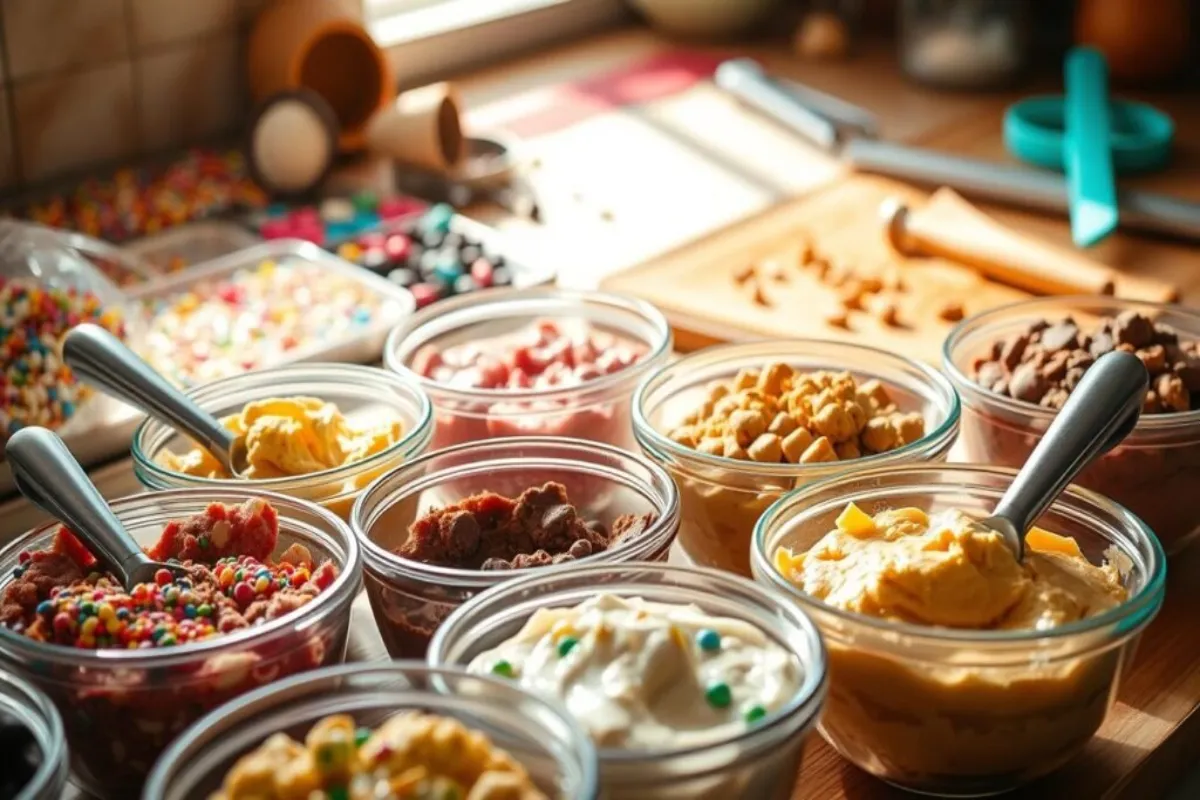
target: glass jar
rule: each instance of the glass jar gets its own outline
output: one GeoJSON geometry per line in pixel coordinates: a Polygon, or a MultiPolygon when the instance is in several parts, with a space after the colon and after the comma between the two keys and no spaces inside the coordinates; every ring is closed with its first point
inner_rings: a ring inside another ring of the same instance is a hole
{"type": "Polygon", "coordinates": [[[528,488],[552,481],[562,484],[582,520],[598,520],[608,527],[620,514],[656,514],[655,522],[639,533],[621,541],[618,547],[579,559],[576,564],[604,564],[666,560],[679,524],[679,497],[674,483],[663,469],[637,456],[608,445],[578,440],[522,437],[460,445],[437,451],[398,468],[376,481],[357,501],[350,523],[364,550],[366,591],[383,640],[393,658],[424,658],[433,632],[453,611],[477,593],[520,576],[558,567],[553,566],[489,571],[443,567],[401,557],[395,553],[407,540],[410,524],[431,509],[449,505],[486,490],[514,498],[528,488]]]}
{"type": "MultiPolygon", "coordinates": [[[[246,404],[271,398],[312,397],[334,404],[345,417],[362,419],[389,414],[401,419],[404,436],[391,446],[363,460],[317,473],[252,481],[255,488],[319,503],[347,521],[354,500],[372,480],[395,466],[421,454],[428,447],[433,423],[430,401],[414,383],[381,369],[364,366],[324,363],[255,371],[206,384],[186,392],[201,408],[218,418],[239,413],[246,404]]],[[[246,487],[247,481],[240,479],[216,479],[182,474],[164,467],[159,461],[164,450],[179,454],[197,447],[188,437],[153,417],[143,422],[134,434],[132,449],[134,471],[141,483],[149,489],[208,488],[217,491],[246,487]]]]}
{"type": "Polygon", "coordinates": [[[629,399],[640,378],[668,360],[673,345],[670,329],[661,312],[643,301],[612,294],[548,289],[482,291],[441,302],[410,317],[392,332],[383,351],[386,367],[417,382],[431,396],[436,418],[432,449],[498,437],[539,435],[588,439],[635,450],[629,413],[629,399]],[[551,321],[569,333],[581,335],[589,330],[606,333],[645,350],[637,362],[622,369],[574,385],[541,389],[486,389],[461,387],[423,377],[413,370],[419,353],[507,337],[529,329],[540,321],[551,321]]]}
{"type": "Polygon", "coordinates": [[[1014,478],[1014,470],[978,465],[905,465],[843,475],[797,490],[770,507],[754,532],[753,568],[757,582],[784,593],[818,625],[829,651],[830,693],[819,728],[827,741],[853,764],[908,791],[944,796],[980,796],[1005,792],[1057,768],[1082,749],[1099,727],[1113,701],[1122,672],[1130,662],[1139,635],[1161,607],[1165,591],[1165,558],[1159,543],[1144,524],[1126,509],[1092,492],[1071,486],[1038,521],[1040,527],[1075,539],[1091,563],[1111,562],[1119,568],[1130,599],[1115,609],[1049,630],[962,630],[900,623],[837,609],[807,595],[778,572],[773,557],[780,546],[801,554],[836,526],[837,515],[852,501],[870,515],[888,508],[917,507],[929,514],[952,507],[986,518],[1014,478]]]}
{"type": "Polygon", "coordinates": [[[26,785],[17,792],[16,800],[59,800],[64,795],[68,776],[68,756],[61,717],[48,697],[34,686],[14,674],[0,671],[0,716],[11,717],[30,731],[37,745],[40,761],[36,772],[26,785]]]}
{"type": "Polygon", "coordinates": [[[449,717],[483,733],[525,767],[537,786],[553,800],[596,800],[596,753],[586,733],[559,705],[546,702],[504,682],[451,669],[433,669],[412,661],[386,664],[360,664],[331,667],[281,681],[233,700],[205,716],[163,754],[147,780],[142,800],[190,800],[208,796],[219,788],[223,778],[239,758],[279,731],[300,742],[316,721],[331,714],[351,714],[359,726],[375,727],[398,711],[413,710],[449,717]]]}
{"type": "Polygon", "coordinates": [[[603,748],[599,750],[600,780],[604,796],[613,800],[727,800],[731,798],[786,800],[792,797],[794,782],[800,768],[804,739],[817,720],[825,699],[826,653],[812,621],[775,591],[767,590],[743,578],[713,570],[658,564],[621,564],[549,570],[503,584],[473,599],[447,620],[434,637],[428,657],[432,666],[463,665],[515,635],[537,609],[572,607],[595,596],[599,590],[622,598],[642,598],[651,602],[696,605],[707,614],[731,618],[753,625],[798,659],[802,670],[802,682],[791,702],[754,725],[715,742],[692,747],[638,751],[603,748]]]}
{"type": "Polygon", "coordinates": [[[654,371],[638,388],[634,397],[635,436],[647,457],[665,467],[678,483],[681,500],[680,546],[690,562],[749,576],[752,528],[764,510],[785,493],[810,482],[836,474],[889,464],[944,460],[956,437],[960,403],[948,380],[937,371],[918,362],[869,347],[817,340],[755,342],[707,347],[654,371]],[[858,382],[879,379],[901,412],[919,412],[924,416],[926,435],[917,441],[889,452],[846,461],[808,464],[760,463],[707,454],[674,441],[667,435],[687,414],[701,405],[712,382],[732,379],[741,369],[758,369],[771,362],[782,362],[799,371],[848,371],[858,382]]]}
{"type": "MultiPolygon", "coordinates": [[[[1006,305],[968,318],[951,332],[943,348],[943,366],[962,399],[961,446],[964,461],[1020,468],[1054,419],[1056,411],[986,390],[970,377],[976,359],[988,355],[993,343],[1022,330],[1034,322],[1072,316],[1085,334],[1102,318],[1134,310],[1175,329],[1183,339],[1200,340],[1200,313],[1176,306],[1094,296],[1086,297],[1048,297],[1006,305]]],[[[1142,414],[1133,432],[1117,447],[1090,463],[1074,482],[1113,499],[1140,517],[1156,534],[1169,554],[1177,553],[1200,535],[1200,514],[1188,499],[1200,494],[1200,409],[1182,413],[1142,414]]]]}
{"type": "MultiPolygon", "coordinates": [[[[263,624],[221,636],[168,648],[87,650],[36,641],[0,625],[0,670],[18,674],[49,696],[62,715],[75,781],[94,795],[119,800],[136,796],[155,758],[174,737],[203,714],[231,698],[287,675],[344,660],[351,604],[361,585],[361,549],[345,523],[312,503],[244,488],[175,490],[134,495],[110,503],[121,525],[146,547],[157,541],[166,523],[203,512],[211,502],[238,504],[254,498],[268,500],[279,514],[279,537],[276,556],[294,542],[307,547],[316,561],[332,560],[340,572],[330,587],[301,608],[263,624]]],[[[11,582],[22,552],[48,549],[59,526],[52,522],[21,536],[0,552],[0,595],[11,582]]]]}

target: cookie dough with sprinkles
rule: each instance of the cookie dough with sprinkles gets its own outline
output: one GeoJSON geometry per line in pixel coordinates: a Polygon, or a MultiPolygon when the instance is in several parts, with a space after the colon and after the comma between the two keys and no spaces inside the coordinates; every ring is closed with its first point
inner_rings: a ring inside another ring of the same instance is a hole
{"type": "Polygon", "coordinates": [[[45,288],[32,279],[0,277],[0,359],[5,367],[0,379],[0,442],[27,424],[56,429],[66,423],[89,396],[90,390],[78,382],[60,358],[62,339],[72,326],[86,322],[99,324],[122,339],[125,335],[125,323],[117,310],[105,307],[97,296],[85,291],[45,288]]]}

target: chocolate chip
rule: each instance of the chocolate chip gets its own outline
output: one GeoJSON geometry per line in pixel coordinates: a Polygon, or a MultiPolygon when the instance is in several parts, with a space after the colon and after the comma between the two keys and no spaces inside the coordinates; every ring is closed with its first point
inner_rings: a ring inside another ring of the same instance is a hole
{"type": "Polygon", "coordinates": [[[1030,337],[1027,333],[1010,338],[1004,345],[1001,354],[1001,362],[1009,372],[1013,371],[1020,364],[1023,355],[1030,342],[1030,337]]]}
{"type": "Polygon", "coordinates": [[[1115,332],[1118,343],[1131,345],[1135,348],[1140,348],[1152,344],[1155,334],[1154,326],[1150,319],[1133,310],[1123,312],[1117,317],[1115,332]]]}
{"type": "Polygon", "coordinates": [[[1071,355],[1069,351],[1060,350],[1049,357],[1046,362],[1041,366],[1039,371],[1044,379],[1052,383],[1056,383],[1065,377],[1067,370],[1067,362],[1071,355]]]}
{"type": "Polygon", "coordinates": [[[576,559],[583,558],[589,556],[593,553],[593,548],[591,542],[581,539],[573,543],[568,550],[567,554],[576,559]]]}
{"type": "Polygon", "coordinates": [[[1178,342],[1178,332],[1173,328],[1168,325],[1157,323],[1154,326],[1156,343],[1163,344],[1174,344],[1178,342]]]}
{"type": "Polygon", "coordinates": [[[1077,337],[1079,332],[1077,327],[1073,324],[1065,322],[1045,329],[1041,335],[1041,344],[1049,351],[1067,350],[1076,348],[1078,344],[1077,337]]]}
{"type": "Polygon", "coordinates": [[[452,515],[445,522],[443,533],[444,542],[448,552],[455,558],[467,558],[478,550],[481,540],[481,530],[473,514],[465,510],[452,515]]]}
{"type": "Polygon", "coordinates": [[[1172,370],[1182,381],[1186,389],[1190,392],[1200,392],[1200,357],[1185,353],[1182,358],[1172,365],[1172,370]]]}
{"type": "Polygon", "coordinates": [[[1049,383],[1040,373],[1035,365],[1030,362],[1019,366],[1013,373],[1010,380],[1010,393],[1014,398],[1028,402],[1036,403],[1043,397],[1049,387],[1049,383]]]}
{"type": "Polygon", "coordinates": [[[1113,337],[1107,331],[1099,331],[1093,335],[1090,350],[1091,355],[1097,358],[1113,350],[1115,345],[1113,337]]]}
{"type": "MultiPolygon", "coordinates": [[[[1042,319],[1034,322],[1029,325],[1027,332],[1032,335],[1044,331],[1051,326],[1047,320],[1042,319]]],[[[1071,320],[1068,316],[1063,322],[1071,322],[1071,320]]]]}

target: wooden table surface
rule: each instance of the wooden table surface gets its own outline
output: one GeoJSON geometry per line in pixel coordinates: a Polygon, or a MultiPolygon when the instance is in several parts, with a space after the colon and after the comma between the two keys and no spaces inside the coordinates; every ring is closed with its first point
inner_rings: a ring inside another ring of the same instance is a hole
{"type": "MultiPolygon", "coordinates": [[[[816,151],[748,113],[710,87],[699,87],[654,108],[579,125],[532,139],[527,149],[544,163],[535,178],[546,224],[534,225],[490,208],[476,209],[476,216],[507,231],[515,249],[556,262],[564,285],[596,286],[604,275],[640,262],[840,178],[845,169],[828,155],[816,151]],[[663,148],[655,158],[628,149],[650,128],[663,148]]],[[[1166,607],[1147,633],[1110,718],[1082,757],[1019,797],[1160,798],[1200,755],[1200,640],[1191,621],[1200,603],[1200,547],[1173,561],[1166,607]]],[[[879,115],[884,138],[1005,161],[998,124],[1003,107],[1018,94],[944,94],[912,85],[901,77],[888,47],[875,46],[843,64],[801,64],[772,46],[736,49],[761,59],[773,73],[791,77],[869,108],[879,115]]],[[[504,116],[494,110],[508,98],[613,69],[674,47],[643,30],[633,29],[570,45],[459,79],[472,127],[482,130],[504,116]]],[[[1200,306],[1200,248],[1118,233],[1095,250],[1097,258],[1115,266],[1132,265],[1180,285],[1184,302],[1200,306]]],[[[1177,117],[1178,152],[1171,171],[1130,181],[1132,185],[1200,200],[1200,95],[1142,95],[1177,117]]],[[[869,799],[903,796],[849,765],[814,736],[794,800],[869,799]]],[[[1069,241],[1066,221],[1005,210],[997,212],[1006,222],[1061,242],[1069,241]]],[[[0,542],[29,527],[38,516],[19,502],[0,506],[0,542]]],[[[98,476],[107,496],[117,496],[136,489],[127,461],[105,466],[98,476]]]]}

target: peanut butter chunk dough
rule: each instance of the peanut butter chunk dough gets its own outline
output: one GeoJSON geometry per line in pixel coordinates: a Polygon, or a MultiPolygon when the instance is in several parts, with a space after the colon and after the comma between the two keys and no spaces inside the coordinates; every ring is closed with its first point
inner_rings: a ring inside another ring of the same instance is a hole
{"type": "Polygon", "coordinates": [[[225,777],[221,788],[209,800],[445,800],[546,800],[546,796],[534,786],[526,770],[506,752],[494,746],[484,734],[468,729],[455,719],[406,710],[391,717],[375,730],[356,728],[353,717],[336,714],[317,721],[301,744],[284,733],[275,734],[252,752],[240,758],[225,777]]]}
{"type": "Polygon", "coordinates": [[[1034,528],[1027,536],[1026,560],[1019,563],[999,532],[984,527],[961,510],[949,509],[930,516],[916,508],[889,509],[872,517],[851,503],[838,518],[836,527],[801,555],[781,547],[775,554],[776,567],[789,580],[810,595],[834,607],[869,616],[922,625],[970,629],[1050,629],[1101,613],[1128,599],[1117,570],[1112,564],[1094,565],[1086,559],[1074,540],[1034,528]]]}
{"type": "MultiPolygon", "coordinates": [[[[391,416],[359,422],[348,419],[334,404],[312,397],[270,398],[247,404],[241,412],[222,418],[221,423],[237,436],[244,437],[247,448],[249,467],[244,477],[251,479],[266,479],[310,474],[361,461],[386,449],[400,440],[404,433],[402,421],[391,416]]],[[[231,478],[217,460],[203,448],[197,447],[183,454],[163,452],[158,459],[164,468],[187,475],[217,479],[231,478]]]]}

